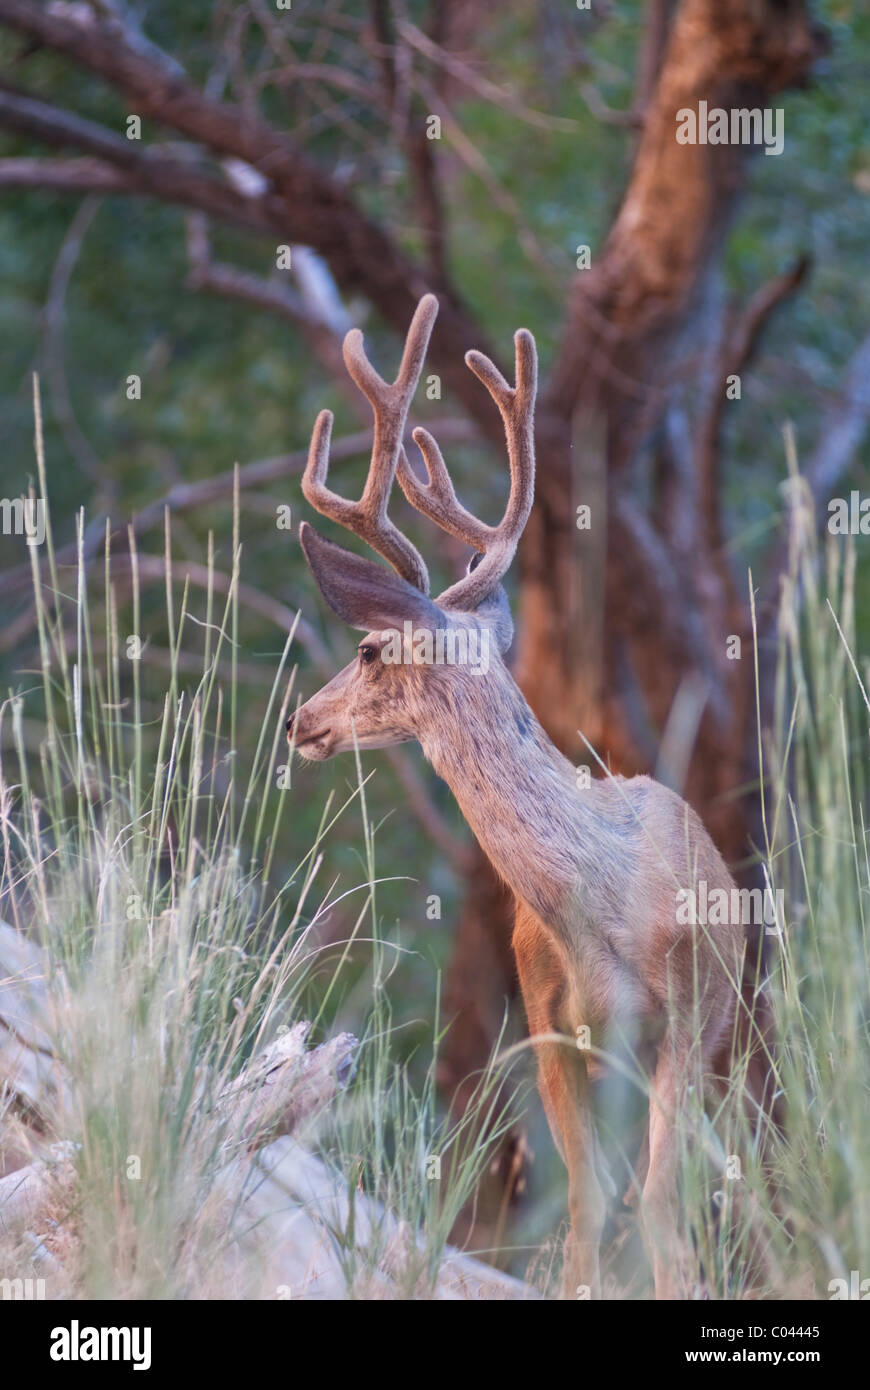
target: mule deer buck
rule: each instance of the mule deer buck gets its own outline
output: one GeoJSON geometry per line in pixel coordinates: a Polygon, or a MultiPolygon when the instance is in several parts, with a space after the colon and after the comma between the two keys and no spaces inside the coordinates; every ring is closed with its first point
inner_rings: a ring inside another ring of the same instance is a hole
{"type": "Polygon", "coordinates": [[[564,1290],[600,1296],[599,1245],[606,1210],[603,1163],[590,1107],[590,1081],[600,1074],[600,1048],[617,1032],[653,1049],[647,1171],[642,1181],[642,1226],[659,1298],[687,1296],[692,1284],[690,1253],[677,1237],[677,1120],[682,1080],[692,1058],[709,1078],[727,1075],[738,994],[743,934],[735,924],[708,931],[679,922],[678,891],[705,879],[708,891],[733,889],[732,878],[697,815],[676,794],[647,777],[597,779],[581,789],[575,769],[544,734],[503,661],[514,634],[503,580],[532,507],[534,480],[533,421],[537,370],[535,342],[526,329],[515,334],[515,384],[511,387],[487,356],[471,351],[464,360],[492,397],[505,426],[511,491],[502,522],[490,527],[467,511],[456,497],[439,445],[425,428],[412,431],[429,475],[424,484],[411,468],[403,444],[406,421],[438,307],[434,295],[425,295],[413,316],[396,382],[385,382],[368,362],[359,330],[350,331],[343,346],[347,371],[373,407],[374,435],[370,470],[360,502],[345,500],[326,487],[332,415],[323,410],[316,421],[301,489],[316,511],[362,538],[391,568],[349,552],[302,522],[300,543],[327,604],[348,625],[365,632],[355,659],[288,720],[288,740],[306,760],[417,739],[436,772],[448,783],[487,857],[516,896],[513,944],[530,1032],[538,1058],[540,1089],[553,1136],[568,1169],[571,1229],[565,1248],[564,1290]],[[423,557],[386,515],[395,478],[411,505],[475,552],[464,576],[433,601],[423,557]],[[437,636],[445,647],[463,635],[493,654],[486,667],[426,658],[437,636]],[[396,660],[396,633],[413,637],[396,660]],[[588,1027],[592,1050],[574,1041],[588,1027]]]}

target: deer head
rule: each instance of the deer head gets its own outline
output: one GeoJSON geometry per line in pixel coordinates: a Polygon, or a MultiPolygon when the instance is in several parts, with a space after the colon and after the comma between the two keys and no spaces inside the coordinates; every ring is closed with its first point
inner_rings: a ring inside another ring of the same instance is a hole
{"type": "Polygon", "coordinates": [[[505,425],[511,482],[506,512],[498,526],[489,526],[469,513],[457,498],[438,444],[426,429],[416,428],[412,436],[424,460],[429,482],[423,483],[411,469],[404,447],[405,424],[438,308],[435,296],[423,296],[411,321],[397,378],[389,384],[371,367],[359,329],[349,332],[342,348],[348,373],[373,407],[374,431],[370,470],[359,502],[342,499],[326,486],[332,414],[323,410],[316,420],[302,486],[304,497],[318,512],[357,535],[390,564],[391,569],[345,550],[302,522],[299,541],[326,602],[347,624],[366,633],[355,659],[287,721],[288,740],[306,759],[322,760],[355,746],[374,749],[417,738],[426,746],[427,734],[450,709],[460,718],[465,701],[480,698],[480,682],[508,678],[501,659],[514,635],[509,608],[501,581],[511,563],[532,505],[534,484],[533,418],[537,370],[535,343],[527,329],[515,333],[516,383],[512,388],[487,356],[468,351],[465,362],[491,394],[505,425]],[[396,477],[408,501],[450,535],[474,548],[465,576],[433,600],[426,566],[416,547],[387,517],[388,500],[396,477]]]}

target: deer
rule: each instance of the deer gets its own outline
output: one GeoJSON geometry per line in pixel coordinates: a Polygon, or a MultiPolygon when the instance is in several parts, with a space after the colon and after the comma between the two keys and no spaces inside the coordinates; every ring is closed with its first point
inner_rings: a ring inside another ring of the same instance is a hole
{"type": "Polygon", "coordinates": [[[678,1236],[678,1116],[689,1063],[710,1082],[727,1075],[739,995],[745,936],[738,922],[700,929],[677,910],[678,894],[698,881],[730,895],[734,880],[698,815],[677,793],[645,775],[593,777],[580,787],[576,767],[556,748],[532,712],[506,664],[514,629],[503,581],[512,561],[533,503],[535,471],[534,426],[537,368],[535,339],[526,328],[516,331],[514,384],[481,351],[467,351],[464,361],[491,397],[504,426],[510,483],[507,506],[497,526],[480,521],[459,502],[439,445],[425,427],[411,431],[428,475],[424,481],[411,466],[405,444],[406,422],[438,309],[437,297],[426,293],[413,314],[396,379],[389,383],[371,366],[358,328],[347,333],[342,352],[349,376],[371,405],[374,424],[370,466],[360,501],[344,499],[326,485],[333,415],[325,409],[316,417],[301,488],[312,509],[360,539],[389,565],[344,549],[303,520],[298,531],[302,550],[325,603],[346,625],[365,634],[352,661],[287,719],[286,734],[294,752],[315,763],[343,753],[417,741],[435,772],[446,782],[485,854],[516,900],[512,944],[546,1118],[567,1170],[570,1228],[563,1251],[563,1296],[601,1298],[600,1245],[612,1184],[605,1170],[589,1088],[606,1070],[606,1040],[618,1035],[651,1052],[648,1131],[638,1169],[642,1234],[652,1269],[656,1299],[683,1298],[698,1294],[691,1249],[678,1236]],[[395,480],[412,508],[473,551],[464,575],[433,600],[421,552],[386,514],[395,480]],[[487,663],[419,659],[429,638],[457,639],[461,633],[490,653],[487,663]],[[396,633],[403,634],[403,657],[396,660],[396,633]]]}

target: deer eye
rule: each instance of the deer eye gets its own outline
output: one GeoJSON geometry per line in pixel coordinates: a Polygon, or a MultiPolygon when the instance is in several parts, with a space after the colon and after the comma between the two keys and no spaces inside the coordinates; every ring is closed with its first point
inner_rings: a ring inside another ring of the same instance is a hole
{"type": "Polygon", "coordinates": [[[375,660],[377,653],[376,647],[369,645],[364,645],[359,647],[360,659],[362,663],[367,665],[372,663],[375,660]]]}

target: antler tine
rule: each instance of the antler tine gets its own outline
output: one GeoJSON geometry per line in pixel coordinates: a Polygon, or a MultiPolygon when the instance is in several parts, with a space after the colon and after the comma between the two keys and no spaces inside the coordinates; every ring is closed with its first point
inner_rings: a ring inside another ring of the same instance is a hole
{"type": "Polygon", "coordinates": [[[422,483],[412,471],[405,450],[401,451],[397,475],[403,493],[412,506],[453,536],[483,553],[495,537],[495,529],[475,517],[464,508],[457,497],[438,443],[425,427],[417,427],[411,435],[419,448],[427,469],[429,485],[422,483]]]}
{"type": "Polygon", "coordinates": [[[339,497],[326,486],[332,414],[323,410],[315,423],[301,490],[314,509],[361,537],[415,587],[428,594],[429,580],[427,568],[415,545],[388,519],[387,506],[398,464],[409,407],[417,385],[439,304],[435,296],[428,293],[420,300],[408,331],[399,370],[394,383],[385,382],[366,357],[361,330],[353,329],[344,338],[343,357],[350,376],[369,401],[374,415],[374,434],[370,467],[363,493],[358,503],[339,497]]]}
{"type": "Polygon", "coordinates": [[[302,490],[305,497],[315,509],[342,525],[349,526],[352,519],[354,503],[342,498],[326,487],[325,482],[328,470],[329,450],[334,417],[331,411],[324,409],[318,414],[312,433],[307,461],[302,480],[302,490]]]}
{"type": "Polygon", "coordinates": [[[393,383],[386,382],[371,364],[365,352],[363,335],[360,329],[351,329],[344,338],[343,357],[351,378],[376,409],[385,400],[408,405],[417,385],[431,334],[438,311],[438,300],[433,294],[426,294],[419,301],[408,330],[398,373],[393,383]]]}
{"type": "Polygon", "coordinates": [[[386,382],[367,360],[361,330],[351,330],[344,340],[343,355],[349,374],[371,404],[375,423],[372,462],[360,504],[383,518],[396,473],[409,406],[417,385],[438,307],[435,295],[425,295],[418,305],[410,324],[398,373],[393,383],[386,382]]]}
{"type": "Polygon", "coordinates": [[[427,466],[428,486],[420,481],[411,469],[403,449],[400,455],[397,475],[400,486],[411,504],[456,538],[472,546],[483,557],[468,574],[439,597],[440,606],[471,610],[493,593],[509,567],[532,506],[534,490],[534,454],[533,419],[537,380],[537,361],[534,337],[524,328],[514,334],[516,383],[512,388],[489,358],[477,350],[466,353],[466,364],[483,383],[495,401],[505,425],[511,481],[510,497],[502,520],[496,527],[485,524],[466,510],[458,500],[440,450],[432,435],[420,427],[412,433],[427,466]]]}

